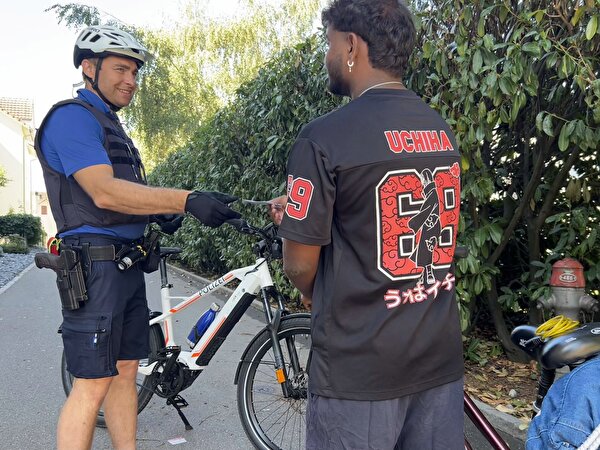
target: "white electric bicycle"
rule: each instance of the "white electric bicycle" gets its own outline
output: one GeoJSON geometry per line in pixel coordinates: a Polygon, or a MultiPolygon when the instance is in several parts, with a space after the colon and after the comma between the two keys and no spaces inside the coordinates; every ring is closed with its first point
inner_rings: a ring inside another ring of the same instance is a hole
{"type": "MultiPolygon", "coordinates": [[[[182,297],[171,297],[166,262],[170,255],[180,253],[182,249],[165,247],[160,249],[161,301],[163,312],[150,312],[150,356],[141,361],[138,370],[138,413],[144,409],[154,394],[163,398],[176,409],[187,429],[193,429],[181,409],[188,404],[179,393],[190,387],[215,354],[244,313],[258,296],[261,300],[265,315],[266,325],[250,342],[243,353],[235,375],[239,415],[247,436],[258,449],[304,449],[306,427],[305,416],[311,341],[310,332],[310,313],[289,313],[285,306],[283,297],[274,286],[269,268],[270,261],[282,257],[282,245],[275,226],[270,224],[263,228],[257,228],[240,219],[227,221],[241,233],[259,237],[260,241],[252,248],[257,257],[253,265],[233,270],[172,307],[171,301],[182,297]],[[236,279],[241,282],[220,310],[205,333],[190,351],[183,350],[174,340],[172,317],[208,294],[226,285],[236,279]]],[[[66,361],[63,353],[61,368],[63,385],[67,396],[72,389],[73,377],[66,369],[66,361]]],[[[97,426],[106,426],[102,409],[97,418],[97,426]]]]}

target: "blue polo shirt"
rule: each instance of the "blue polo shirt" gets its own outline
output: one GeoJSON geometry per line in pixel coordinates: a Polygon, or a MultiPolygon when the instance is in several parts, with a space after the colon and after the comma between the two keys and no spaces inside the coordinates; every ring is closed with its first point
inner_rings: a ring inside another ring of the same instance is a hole
{"type": "MultiPolygon", "coordinates": [[[[105,136],[102,127],[91,113],[82,106],[75,104],[59,107],[47,120],[41,138],[41,149],[48,163],[53,169],[70,177],[79,170],[92,166],[101,164],[112,165],[103,144],[105,136]]],[[[137,239],[143,235],[145,224],[141,223],[97,227],[86,225],[61,233],[59,237],[84,234],[99,234],[112,236],[125,239],[137,239]]],[[[85,89],[80,89],[77,98],[86,102],[103,112],[110,113],[108,106],[92,91],[85,89]]]]}

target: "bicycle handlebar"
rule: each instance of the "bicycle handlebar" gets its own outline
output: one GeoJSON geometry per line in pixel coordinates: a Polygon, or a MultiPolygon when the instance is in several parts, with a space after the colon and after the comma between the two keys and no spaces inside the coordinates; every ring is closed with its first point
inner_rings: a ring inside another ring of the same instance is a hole
{"type": "Polygon", "coordinates": [[[239,218],[241,219],[230,219],[225,222],[234,227],[239,232],[243,234],[254,235],[260,237],[262,240],[254,245],[253,250],[254,253],[260,256],[268,256],[271,258],[279,259],[282,257],[281,250],[281,240],[277,235],[277,228],[272,222],[263,228],[256,227],[250,224],[245,219],[239,218]]]}
{"type": "Polygon", "coordinates": [[[237,219],[229,219],[224,223],[226,223],[232,226],[241,233],[250,234],[251,229],[249,225],[245,219],[239,218],[237,219]]]}

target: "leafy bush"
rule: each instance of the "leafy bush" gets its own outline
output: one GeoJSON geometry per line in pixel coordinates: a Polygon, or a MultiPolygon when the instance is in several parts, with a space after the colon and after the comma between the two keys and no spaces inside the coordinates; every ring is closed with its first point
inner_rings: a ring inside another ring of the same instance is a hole
{"type": "MultiPolygon", "coordinates": [[[[583,262],[588,286],[594,296],[600,291],[600,231],[598,143],[600,139],[600,29],[600,4],[596,2],[521,2],[453,0],[411,1],[417,6],[418,42],[407,73],[406,84],[441,114],[456,134],[462,155],[462,184],[459,241],[470,248],[470,256],[457,262],[462,326],[466,330],[482,308],[488,309],[504,348],[510,347],[508,314],[529,314],[531,323],[538,321],[535,300],[545,292],[552,263],[566,256],[574,256],[583,262]]],[[[174,154],[151,174],[153,184],[226,191],[244,198],[268,199],[283,193],[286,156],[301,126],[340,105],[340,100],[325,93],[326,74],[323,67],[324,39],[319,33],[300,45],[286,50],[264,67],[256,79],[240,88],[234,101],[200,128],[188,147],[174,154]]],[[[209,273],[251,261],[250,244],[225,227],[210,231],[189,219],[174,241],[185,249],[184,261],[192,267],[209,273]]],[[[267,222],[265,212],[236,205],[253,223],[267,222]]]]}
{"type": "Polygon", "coordinates": [[[441,114],[455,132],[462,155],[462,216],[459,240],[470,248],[470,257],[458,262],[459,289],[463,295],[463,317],[469,322],[483,305],[489,309],[503,345],[510,348],[508,314],[512,311],[529,314],[529,320],[534,324],[540,319],[534,301],[545,293],[552,263],[566,256],[576,257],[585,265],[588,287],[595,296],[600,288],[600,231],[598,143],[600,139],[600,61],[598,57],[600,46],[600,5],[599,1],[557,2],[535,0],[524,2],[453,0],[412,1],[420,5],[418,49],[412,56],[408,85],[441,114]]]}
{"type": "MultiPolygon", "coordinates": [[[[245,199],[270,199],[285,192],[285,178],[287,155],[296,137],[303,125],[338,106],[342,102],[326,92],[327,75],[323,67],[324,48],[322,36],[318,35],[284,51],[262,68],[256,79],[242,86],[238,91],[235,101],[215,115],[213,119],[200,128],[188,147],[172,155],[150,174],[150,184],[190,189],[215,190],[231,193],[245,199]]],[[[202,272],[219,273],[235,266],[247,265],[254,259],[251,253],[252,239],[241,239],[237,232],[227,226],[214,230],[202,226],[189,218],[170,243],[184,248],[182,259],[189,267],[202,272]]],[[[269,220],[264,209],[234,203],[233,207],[241,212],[247,220],[256,225],[266,224],[269,220]]],[[[278,284],[285,283],[282,271],[273,275],[278,284]]]]}
{"type": "Polygon", "coordinates": [[[0,236],[6,236],[16,234],[24,237],[28,246],[36,245],[41,243],[43,232],[40,218],[38,217],[26,214],[9,214],[4,216],[0,216],[0,236]]]}
{"type": "Polygon", "coordinates": [[[28,253],[28,249],[26,239],[18,234],[13,234],[0,238],[0,242],[4,253],[15,253],[24,254],[28,253]]]}

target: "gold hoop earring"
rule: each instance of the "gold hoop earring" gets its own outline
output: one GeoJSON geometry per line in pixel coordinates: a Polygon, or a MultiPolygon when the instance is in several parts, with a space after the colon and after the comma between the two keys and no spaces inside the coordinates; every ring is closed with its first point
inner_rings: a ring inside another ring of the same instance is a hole
{"type": "Polygon", "coordinates": [[[352,72],[352,68],[354,65],[354,61],[352,61],[352,62],[348,60],[347,63],[348,69],[350,74],[352,72]]]}

